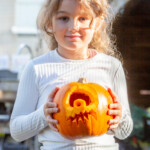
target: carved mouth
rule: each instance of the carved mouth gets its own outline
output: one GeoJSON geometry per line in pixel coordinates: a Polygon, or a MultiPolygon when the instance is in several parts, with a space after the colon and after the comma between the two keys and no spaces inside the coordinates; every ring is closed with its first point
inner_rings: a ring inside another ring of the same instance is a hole
{"type": "Polygon", "coordinates": [[[75,114],[75,117],[69,117],[68,120],[70,120],[72,122],[76,121],[77,125],[78,124],[80,119],[84,124],[86,121],[87,120],[89,120],[89,116],[93,116],[97,121],[97,116],[95,111],[91,110],[90,112],[86,112],[86,110],[84,113],[80,112],[80,114],[75,114]]]}

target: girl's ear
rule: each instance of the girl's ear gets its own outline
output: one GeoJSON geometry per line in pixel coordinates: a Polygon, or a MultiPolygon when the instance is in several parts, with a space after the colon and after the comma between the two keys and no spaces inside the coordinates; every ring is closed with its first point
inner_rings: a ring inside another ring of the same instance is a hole
{"type": "Polygon", "coordinates": [[[52,33],[53,32],[51,28],[49,28],[46,30],[50,33],[52,33]]]}
{"type": "Polygon", "coordinates": [[[105,20],[104,16],[99,17],[101,18],[95,18],[95,31],[100,30],[98,29],[103,29],[105,24],[105,20]]]}
{"type": "Polygon", "coordinates": [[[48,31],[50,32],[54,32],[53,31],[52,25],[49,25],[48,27],[48,31]]]}

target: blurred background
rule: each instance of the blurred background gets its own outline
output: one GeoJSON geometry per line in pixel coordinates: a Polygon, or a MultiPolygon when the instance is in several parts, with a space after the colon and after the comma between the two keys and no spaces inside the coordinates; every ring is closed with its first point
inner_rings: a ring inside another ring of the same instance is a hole
{"type": "MultiPolygon", "coordinates": [[[[150,150],[150,0],[109,0],[109,2],[112,7],[114,12],[113,17],[116,17],[113,26],[113,32],[117,38],[116,44],[123,57],[123,63],[126,75],[131,113],[134,123],[134,128],[132,134],[127,139],[122,141],[116,139],[120,144],[120,150],[150,150]]],[[[36,136],[26,141],[19,143],[15,142],[10,136],[9,125],[9,121],[14,102],[15,102],[16,93],[21,73],[28,61],[48,51],[48,47],[38,34],[36,26],[36,18],[39,10],[44,1],[45,0],[0,0],[0,150],[39,150],[39,144],[36,136]]]]}

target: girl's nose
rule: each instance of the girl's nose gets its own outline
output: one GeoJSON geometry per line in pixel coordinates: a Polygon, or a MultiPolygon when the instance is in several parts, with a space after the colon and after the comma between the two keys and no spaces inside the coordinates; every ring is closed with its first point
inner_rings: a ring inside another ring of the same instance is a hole
{"type": "Polygon", "coordinates": [[[79,22],[77,20],[74,20],[70,21],[70,22],[68,26],[69,33],[70,32],[75,32],[79,30],[79,22]]]}

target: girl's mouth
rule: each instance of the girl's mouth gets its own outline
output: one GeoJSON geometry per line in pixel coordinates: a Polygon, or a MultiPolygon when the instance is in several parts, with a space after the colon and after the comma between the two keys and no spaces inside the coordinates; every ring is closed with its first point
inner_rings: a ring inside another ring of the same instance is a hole
{"type": "Polygon", "coordinates": [[[82,37],[78,35],[68,35],[64,37],[71,39],[77,39],[82,37]]]}

